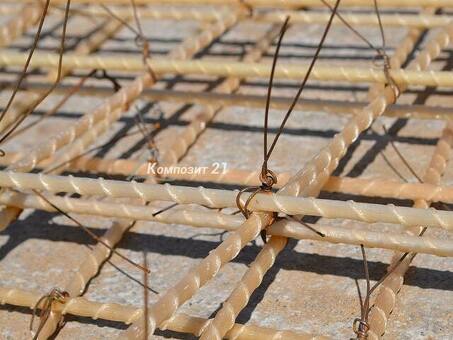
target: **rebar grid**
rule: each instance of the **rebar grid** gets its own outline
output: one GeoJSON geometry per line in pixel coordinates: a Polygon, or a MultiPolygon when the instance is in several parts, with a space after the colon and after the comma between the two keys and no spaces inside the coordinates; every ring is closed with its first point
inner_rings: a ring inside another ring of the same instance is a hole
{"type": "MultiPolygon", "coordinates": [[[[214,250],[198,265],[169,290],[154,304],[149,308],[149,330],[152,335],[156,328],[168,321],[182,304],[189,299],[209,280],[215,276],[223,265],[235,258],[244,246],[258,235],[260,231],[267,227],[273,220],[272,215],[255,213],[239,228],[234,232],[218,247],[214,250]]],[[[338,164],[339,160],[345,153],[349,145],[356,140],[360,133],[369,127],[374,119],[385,111],[386,106],[397,99],[402,88],[397,93],[390,85],[383,89],[382,94],[378,96],[360,113],[349,121],[341,133],[337,134],[329,145],[325,148],[281,189],[279,193],[297,196],[314,196],[318,195],[322,187],[338,164]]],[[[415,69],[420,70],[426,69],[432,60],[440,54],[441,50],[448,45],[450,38],[446,31],[441,31],[418,56],[416,62],[411,66],[415,69]]],[[[138,338],[143,336],[142,322],[138,321],[128,331],[127,336],[138,338]]]]}
{"type": "MultiPolygon", "coordinates": [[[[153,201],[172,201],[182,205],[194,204],[218,208],[234,207],[237,191],[150,184],[171,179],[226,184],[257,185],[259,172],[230,169],[217,176],[209,167],[208,174],[172,173],[163,178],[149,172],[150,163],[137,159],[105,159],[83,155],[85,151],[109,130],[156,80],[148,73],[141,57],[87,56],[120,31],[124,24],[114,20],[106,21],[101,31],[81,41],[76,49],[64,55],[64,76],[81,68],[96,68],[143,72],[140,76],[56,136],[45,139],[30,151],[7,154],[1,161],[9,171],[0,171],[0,186],[7,189],[0,195],[0,203],[7,206],[0,214],[2,228],[6,228],[26,208],[57,211],[41,197],[30,194],[29,190],[81,194],[82,198],[61,197],[45,193],[44,197],[66,212],[132,220],[143,220],[229,230],[231,234],[173,287],[161,295],[148,311],[150,335],[157,328],[193,334],[204,339],[250,339],[254,338],[317,339],[322,337],[288,331],[279,331],[235,323],[237,316],[248,303],[252,293],[261,285],[263,278],[287,243],[287,238],[321,241],[395,250],[394,264],[401,252],[422,253],[452,257],[453,241],[432,237],[419,237],[420,225],[451,230],[453,226],[452,212],[427,208],[432,201],[449,203],[453,200],[450,186],[440,186],[440,177],[447,164],[451,139],[450,122],[446,125],[422,183],[402,183],[385,179],[342,178],[331,175],[350,146],[377,118],[398,105],[393,103],[408,86],[451,86],[451,72],[428,70],[430,64],[451,41],[453,28],[447,15],[437,16],[429,10],[418,16],[382,15],[384,25],[414,27],[395,51],[391,59],[390,76],[398,87],[386,86],[388,75],[377,69],[332,67],[316,67],[312,79],[376,83],[369,91],[370,104],[347,103],[343,109],[328,101],[312,100],[312,106],[326,111],[353,110],[353,115],[342,131],[295,176],[285,173],[278,175],[278,194],[257,194],[249,207],[254,213],[245,221],[239,216],[196,208],[182,207],[155,215],[143,203],[153,201]],[[213,319],[201,319],[177,313],[178,308],[219,272],[222,266],[234,259],[248,243],[270,224],[268,241],[213,319]],[[406,233],[373,231],[314,225],[321,236],[293,221],[283,220],[274,223],[271,211],[282,216],[305,215],[354,220],[370,223],[393,223],[408,228],[406,233]],[[321,190],[361,196],[416,200],[415,208],[348,201],[315,199],[321,190]],[[146,177],[146,183],[24,173],[38,168],[55,172],[85,170],[96,173],[146,177]],[[399,69],[415,46],[423,28],[443,27],[428,42],[411,64],[409,70],[399,69]],[[99,196],[132,199],[130,203],[99,200],[99,196]]],[[[290,11],[247,12],[247,5],[295,8],[302,5],[319,6],[318,1],[254,1],[236,2],[232,8],[183,8],[170,6],[167,10],[138,7],[141,18],[208,21],[199,34],[176,47],[166,59],[152,58],[145,61],[154,73],[164,76],[171,74],[228,77],[215,88],[213,96],[198,103],[205,104],[182,131],[170,133],[161,143],[158,166],[167,167],[175,166],[197,140],[226,102],[217,99],[225,98],[227,105],[246,105],[246,99],[232,95],[240,86],[240,78],[268,77],[270,65],[256,63],[270,48],[280,26],[275,24],[240,61],[187,60],[241,21],[279,23],[289,13],[297,24],[325,23],[329,13],[290,11]]],[[[133,324],[120,338],[143,338],[145,314],[141,308],[95,303],[80,297],[112,252],[98,242],[65,288],[71,298],[64,303],[51,304],[51,313],[38,338],[45,339],[53,334],[60,319],[67,313],[133,324]]],[[[384,283],[370,315],[370,338],[379,338],[385,330],[387,318],[396,302],[395,295],[403,283],[404,274],[413,258],[412,254],[384,283]]],[[[39,20],[40,8],[30,6],[10,20],[1,32],[0,44],[7,46],[39,20]]],[[[0,288],[0,303],[32,307],[40,296],[23,290],[0,288]]],[[[20,106],[0,124],[6,128],[38,100],[41,92],[28,89],[20,106]]],[[[117,221],[101,239],[113,248],[132,225],[129,221],[117,221]]],[[[277,65],[276,76],[282,79],[300,79],[306,72],[305,66],[277,65]]],[[[36,52],[31,66],[51,69],[57,65],[57,55],[36,52]]],[[[21,66],[24,61],[23,54],[4,49],[0,55],[2,66],[21,66]]],[[[127,6],[113,8],[115,13],[131,22],[134,18],[129,1],[111,0],[104,3],[127,6]]],[[[377,24],[377,18],[369,13],[345,16],[352,25],[377,24]]],[[[109,17],[101,8],[88,6],[71,11],[72,15],[109,17]]],[[[163,98],[185,102],[198,102],[187,92],[170,90],[163,98]]],[[[432,118],[435,114],[420,106],[420,114],[414,109],[414,117],[432,118]]],[[[421,0],[420,6],[450,6],[438,0],[421,0]]],[[[449,118],[448,109],[439,108],[437,118],[449,118]]],[[[345,1],[344,5],[366,5],[362,0],[345,1]]],[[[288,99],[270,105],[276,108],[286,107],[288,99]]],[[[400,108],[401,116],[411,116],[409,108],[400,108]]],[[[401,5],[410,6],[416,3],[412,0],[400,0],[401,5]]],[[[50,70],[47,82],[53,81],[57,72],[50,70]]],[[[256,108],[263,104],[262,98],[253,98],[256,108]]],[[[138,6],[156,1],[135,0],[138,6]]],[[[58,9],[52,8],[51,15],[61,15],[58,9]]],[[[382,6],[397,4],[383,1],[382,6]]],[[[215,0],[202,3],[221,4],[215,0]]],[[[65,3],[55,0],[54,5],[65,3]]],[[[248,196],[242,195],[243,204],[248,196]]]]}
{"type": "MultiPolygon", "coordinates": [[[[234,13],[226,12],[220,20],[213,23],[210,27],[193,37],[189,37],[168,54],[170,58],[180,59],[189,58],[206,46],[230,27],[236,23],[238,15],[234,13]]],[[[103,245],[98,243],[97,246],[78,269],[74,278],[70,279],[69,283],[65,290],[72,296],[77,296],[83,293],[89,281],[94,277],[111,254],[110,250],[103,245]]],[[[128,222],[119,221],[114,223],[103,237],[103,241],[112,247],[121,240],[122,236],[132,225],[128,222]]],[[[54,312],[51,317],[42,330],[41,336],[45,338],[53,334],[57,328],[61,315],[54,312]]],[[[145,73],[143,77],[151,79],[151,73],[145,73]]],[[[153,178],[149,178],[147,182],[153,182],[153,178]]],[[[143,205],[146,201],[141,198],[141,202],[143,205]]]]}
{"type": "MultiPolygon", "coordinates": [[[[352,142],[357,138],[358,134],[371,125],[373,119],[380,115],[388,104],[389,96],[386,90],[393,90],[393,101],[396,101],[401,92],[401,87],[396,91],[389,85],[381,89],[377,88],[371,88],[369,92],[371,99],[371,104],[355,117],[353,117],[341,132],[334,137],[332,142],[303,169],[289,180],[279,191],[297,196],[311,195],[315,196],[319,194],[322,187],[338,164],[338,161],[352,142]],[[384,109],[382,109],[372,107],[380,101],[383,102],[384,109]],[[324,166],[318,165],[323,162],[323,158],[326,159],[324,166]]],[[[262,276],[254,277],[255,272],[262,273],[270,268],[255,263],[255,267],[251,266],[246,273],[237,287],[216,315],[212,323],[208,325],[204,339],[221,339],[229,328],[233,326],[230,320],[235,320],[239,313],[247,304],[251,294],[262,281],[262,276]]],[[[404,42],[396,51],[390,62],[400,67],[403,61],[406,57],[407,50],[404,42]]],[[[264,247],[258,256],[262,256],[265,250],[264,247]]],[[[409,36],[408,44],[412,43],[411,38],[414,37],[409,36]]],[[[419,60],[418,65],[414,67],[417,68],[423,62],[419,60]]],[[[284,237],[280,242],[287,243],[284,237]]],[[[439,51],[431,52],[435,55],[439,51]]],[[[425,50],[430,53],[429,49],[425,50]]]]}

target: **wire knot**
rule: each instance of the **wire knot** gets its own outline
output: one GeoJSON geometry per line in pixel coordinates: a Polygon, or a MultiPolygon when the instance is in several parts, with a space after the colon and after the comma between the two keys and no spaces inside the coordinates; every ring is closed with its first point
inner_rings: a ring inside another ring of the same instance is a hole
{"type": "MultiPolygon", "coordinates": [[[[53,288],[49,293],[43,296],[38,300],[33,309],[32,316],[30,323],[29,328],[33,336],[33,340],[37,339],[40,333],[48,319],[52,310],[52,306],[55,302],[63,304],[65,303],[69,297],[69,293],[58,288],[53,288]],[[41,310],[38,316],[40,320],[38,328],[35,334],[33,331],[33,325],[37,309],[41,310]]],[[[61,320],[59,326],[61,326],[63,320],[61,320]]]]}
{"type": "Polygon", "coordinates": [[[273,186],[273,185],[277,183],[277,176],[274,172],[263,165],[262,170],[260,174],[259,179],[262,183],[261,188],[264,191],[271,191],[273,186]]]}
{"type": "Polygon", "coordinates": [[[95,71],[94,77],[97,79],[105,79],[111,82],[115,93],[119,91],[121,88],[121,86],[116,78],[112,76],[107,73],[107,70],[103,69],[96,69],[95,71]],[[100,74],[97,73],[99,72],[100,74]]]}
{"type": "Polygon", "coordinates": [[[368,332],[370,328],[369,324],[365,321],[361,319],[357,318],[356,318],[353,323],[353,332],[357,335],[357,339],[360,340],[364,340],[368,339],[368,332]]]}
{"type": "Polygon", "coordinates": [[[389,57],[383,48],[377,48],[377,53],[374,59],[374,63],[380,57],[383,61],[383,69],[384,75],[386,79],[386,85],[390,87],[393,91],[393,95],[392,104],[394,104],[401,93],[401,90],[395,81],[392,77],[390,73],[391,68],[390,59],[389,57]]]}
{"type": "Polygon", "coordinates": [[[143,37],[141,35],[137,34],[134,39],[134,42],[138,48],[143,48],[147,46],[148,44],[147,40],[143,37]]]}
{"type": "MultiPolygon", "coordinates": [[[[277,175],[272,171],[268,169],[264,163],[259,178],[262,184],[258,187],[248,187],[240,190],[236,198],[236,204],[239,210],[244,216],[247,220],[249,218],[251,213],[248,207],[254,197],[259,193],[271,193],[273,185],[277,183],[277,175]],[[248,198],[244,204],[242,204],[241,199],[242,194],[251,191],[254,190],[248,198]]],[[[261,232],[261,237],[264,243],[267,243],[267,238],[266,231],[264,228],[261,232]]],[[[272,224],[277,217],[278,214],[274,211],[272,220],[269,225],[272,224]]]]}

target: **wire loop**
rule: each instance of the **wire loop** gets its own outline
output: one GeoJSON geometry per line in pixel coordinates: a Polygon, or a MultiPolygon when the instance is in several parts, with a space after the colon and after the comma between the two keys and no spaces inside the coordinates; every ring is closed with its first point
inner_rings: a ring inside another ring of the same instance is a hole
{"type": "Polygon", "coordinates": [[[356,335],[358,340],[366,340],[368,337],[368,332],[370,328],[369,324],[365,321],[359,318],[355,318],[353,324],[353,330],[356,335]]]}
{"type": "MultiPolygon", "coordinates": [[[[262,183],[260,187],[248,187],[240,190],[236,198],[236,204],[238,208],[247,220],[249,218],[251,213],[248,207],[253,198],[259,193],[271,193],[273,185],[277,183],[277,175],[272,171],[268,169],[264,162],[259,178],[262,183]],[[241,199],[242,194],[251,191],[254,190],[250,196],[249,196],[244,204],[242,204],[241,199]]],[[[267,230],[263,229],[260,234],[262,239],[264,243],[267,243],[267,236],[266,231],[267,230]]],[[[273,223],[278,216],[277,212],[272,212],[272,219],[269,225],[273,223]]]]}
{"type": "MultiPolygon", "coordinates": [[[[37,339],[40,333],[48,319],[52,310],[52,306],[55,302],[63,304],[65,303],[69,297],[69,293],[58,288],[53,288],[49,293],[43,296],[38,300],[33,309],[32,316],[30,322],[29,329],[33,336],[33,340],[37,339]],[[33,332],[33,325],[36,314],[38,309],[42,309],[41,310],[38,316],[40,320],[36,333],[33,332]]],[[[60,326],[65,322],[61,318],[59,325],[60,326]]]]}
{"type": "Polygon", "coordinates": [[[264,164],[263,164],[261,173],[260,174],[259,179],[262,183],[261,187],[262,191],[271,191],[273,186],[273,185],[277,183],[277,176],[272,170],[268,169],[266,165],[264,164]]]}

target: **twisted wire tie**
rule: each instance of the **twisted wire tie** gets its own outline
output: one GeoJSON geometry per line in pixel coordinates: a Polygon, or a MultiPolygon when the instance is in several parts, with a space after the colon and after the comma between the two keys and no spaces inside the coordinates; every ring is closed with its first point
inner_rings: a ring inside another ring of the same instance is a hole
{"type": "Polygon", "coordinates": [[[377,50],[377,54],[374,58],[382,58],[383,62],[383,69],[384,75],[386,79],[386,83],[385,84],[391,88],[393,92],[393,96],[391,104],[395,104],[397,99],[400,95],[402,91],[398,85],[392,77],[390,73],[391,68],[389,56],[383,48],[378,48],[377,50]]]}
{"type": "Polygon", "coordinates": [[[364,340],[368,339],[368,332],[370,328],[369,324],[366,321],[359,318],[355,318],[353,324],[353,332],[357,335],[357,339],[360,340],[364,340]]]}
{"type": "MultiPolygon", "coordinates": [[[[248,207],[254,197],[259,193],[265,193],[272,194],[272,189],[273,185],[277,183],[277,175],[271,170],[267,168],[266,162],[264,162],[260,173],[259,178],[262,184],[258,187],[247,187],[239,191],[236,197],[236,204],[239,210],[244,216],[247,220],[249,218],[251,213],[248,207]],[[249,191],[253,190],[254,189],[253,193],[249,196],[244,204],[242,204],[241,199],[242,194],[249,191]]],[[[273,212],[272,217],[269,224],[259,232],[264,243],[267,243],[267,237],[266,228],[272,224],[277,218],[278,214],[277,212],[273,212]]]]}
{"type": "MultiPolygon", "coordinates": [[[[64,291],[58,288],[53,288],[49,293],[45,295],[38,299],[38,300],[33,308],[32,317],[29,325],[29,329],[33,337],[33,340],[37,339],[40,333],[48,319],[52,310],[52,306],[54,302],[65,304],[70,295],[67,291],[64,291]],[[33,325],[35,318],[37,309],[40,308],[41,302],[43,305],[39,314],[40,323],[36,332],[37,333],[33,332],[33,325]]],[[[59,327],[63,324],[64,320],[62,318],[59,323],[59,327]]]]}

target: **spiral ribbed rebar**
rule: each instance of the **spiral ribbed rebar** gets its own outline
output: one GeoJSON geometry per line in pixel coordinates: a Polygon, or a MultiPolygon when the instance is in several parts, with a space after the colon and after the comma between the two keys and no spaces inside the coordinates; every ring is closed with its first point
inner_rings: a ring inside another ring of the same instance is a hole
{"type": "MultiPolygon", "coordinates": [[[[328,192],[335,192],[359,196],[378,197],[407,200],[425,199],[432,202],[453,203],[453,186],[440,186],[427,183],[409,183],[379,178],[372,178],[368,179],[331,176],[321,190],[328,192]]],[[[127,176],[134,172],[138,176],[146,176],[152,174],[149,163],[140,163],[135,160],[123,159],[107,159],[94,157],[80,156],[67,164],[68,170],[90,172],[111,175],[120,175],[127,176]]],[[[206,167],[205,171],[197,173],[193,172],[196,167],[190,167],[192,172],[176,172],[166,173],[164,177],[168,179],[177,180],[239,185],[244,186],[256,186],[260,185],[259,177],[260,171],[251,171],[239,169],[228,169],[216,171],[212,168],[206,167]]],[[[273,186],[279,188],[286,184],[291,175],[287,173],[278,173],[278,183],[273,186]]],[[[0,159],[0,165],[6,165],[17,159],[19,155],[14,153],[8,153],[8,155],[0,159]]],[[[54,163],[51,158],[40,163],[41,166],[49,166],[54,163]]]]}
{"type": "MultiPolygon", "coordinates": [[[[380,288],[370,312],[369,319],[370,328],[369,335],[369,339],[379,339],[386,329],[388,317],[392,311],[396,303],[396,297],[404,282],[404,276],[410,265],[415,255],[414,253],[407,257],[398,265],[397,269],[390,274],[382,284],[380,288]]],[[[453,124],[447,123],[442,135],[438,142],[430,163],[423,177],[423,182],[434,184],[438,184],[445,169],[450,156],[453,145],[453,124]]],[[[425,226],[418,226],[409,228],[405,231],[410,235],[418,235],[425,226]]],[[[428,200],[415,200],[414,206],[418,208],[428,208],[430,203],[428,200]]],[[[389,269],[393,268],[402,256],[401,252],[396,252],[393,256],[389,269]]]]}
{"type": "MultiPolygon", "coordinates": [[[[256,78],[268,78],[270,73],[270,66],[264,63],[244,62],[227,62],[221,63],[209,60],[191,60],[184,61],[159,58],[147,59],[147,63],[156,74],[205,75],[221,77],[256,78]]],[[[384,71],[375,68],[332,66],[317,65],[310,74],[312,79],[324,81],[342,81],[352,83],[368,83],[373,82],[386,83],[387,77],[384,71]]],[[[64,58],[63,67],[73,69],[100,69],[124,71],[143,71],[143,62],[142,57],[98,56],[81,56],[67,53],[64,58]]],[[[425,71],[421,70],[405,70],[392,69],[388,72],[398,86],[424,86],[453,87],[452,72],[448,71],[425,71]]],[[[275,70],[275,79],[302,79],[306,74],[308,69],[307,65],[278,64],[275,70]]],[[[59,56],[53,53],[36,52],[31,63],[31,67],[44,67],[51,68],[58,66],[59,56]]],[[[25,56],[21,53],[4,50],[0,55],[0,66],[21,66],[25,61],[25,56]]]]}
{"type": "MultiPolygon", "coordinates": [[[[109,218],[121,218],[136,221],[136,220],[153,221],[162,223],[192,225],[192,226],[216,228],[224,230],[234,230],[239,227],[244,220],[242,216],[236,215],[231,215],[198,209],[181,209],[175,208],[155,215],[156,209],[151,209],[146,206],[135,204],[131,204],[107,202],[94,199],[81,199],[66,197],[61,197],[54,195],[44,195],[48,200],[67,213],[85,214],[109,218]]],[[[0,203],[22,209],[29,208],[54,212],[56,210],[44,200],[36,195],[13,192],[8,192],[0,195],[0,203]]]]}
{"type": "Polygon", "coordinates": [[[262,282],[264,275],[273,265],[277,256],[287,243],[287,239],[284,237],[272,236],[259,253],[256,258],[251,264],[239,283],[230,295],[228,299],[223,303],[222,307],[217,313],[212,321],[208,323],[206,328],[201,335],[200,340],[219,340],[223,339],[226,333],[234,326],[236,318],[240,312],[248,303],[252,293],[262,282]]]}
{"type": "MultiPolygon", "coordinates": [[[[214,21],[220,19],[221,15],[216,8],[202,8],[186,7],[182,8],[178,6],[154,6],[150,7],[141,7],[139,13],[140,18],[146,19],[167,20],[165,19],[180,20],[214,21]]],[[[381,14],[381,21],[384,26],[397,26],[423,28],[427,28],[442,27],[450,23],[451,19],[448,15],[431,15],[427,14],[419,15],[398,13],[400,14],[381,14]]],[[[329,18],[329,13],[310,12],[304,11],[277,10],[272,12],[256,13],[252,14],[251,19],[258,22],[282,23],[289,15],[293,24],[297,23],[312,24],[325,24],[329,18]]],[[[363,25],[368,26],[375,26],[379,25],[376,15],[356,13],[352,14],[346,13],[341,16],[353,26],[363,25]]],[[[82,9],[78,9],[75,13],[88,16],[97,17],[107,17],[111,15],[100,7],[89,6],[82,9]]],[[[119,6],[109,6],[109,10],[117,16],[126,19],[130,19],[134,16],[133,12],[129,7],[119,6]]],[[[341,20],[334,18],[333,25],[343,25],[341,20]]],[[[9,9],[0,6],[0,11],[9,9]]]]}
{"type": "MultiPolygon", "coordinates": [[[[183,209],[175,208],[155,215],[153,210],[141,205],[120,203],[104,202],[92,199],[80,199],[46,195],[47,200],[51,202],[67,213],[84,214],[110,218],[121,218],[136,221],[152,221],[169,224],[182,224],[197,227],[207,227],[231,231],[236,230],[243,222],[243,218],[239,216],[197,209],[183,209]]],[[[298,239],[308,239],[336,243],[340,243],[387,249],[408,252],[425,253],[440,256],[453,256],[453,245],[451,241],[427,237],[422,238],[409,235],[402,235],[397,232],[379,232],[355,229],[346,229],[338,227],[324,226],[317,224],[315,229],[325,235],[323,237],[295,222],[283,221],[273,225],[267,229],[268,234],[298,239]]],[[[0,203],[23,209],[29,208],[53,212],[57,211],[40,197],[35,195],[8,192],[0,196],[0,203]]]]}
{"type": "MultiPolygon", "coordinates": [[[[91,301],[81,297],[76,297],[67,299],[65,304],[56,303],[52,306],[54,311],[64,315],[68,314],[96,319],[100,319],[114,321],[129,324],[138,314],[143,313],[141,309],[135,307],[122,305],[114,303],[106,303],[91,301]]],[[[249,325],[235,324],[231,331],[226,334],[226,339],[245,340],[249,340],[257,338],[267,340],[283,339],[288,340],[318,340],[327,339],[327,337],[321,336],[315,336],[305,333],[274,329],[249,325]]],[[[42,295],[32,292],[15,288],[0,287],[0,305],[8,304],[30,308],[33,308],[42,295]]],[[[199,335],[209,321],[202,318],[190,316],[186,314],[179,313],[166,325],[167,329],[172,331],[192,334],[196,336],[199,335]]]]}
{"type": "MultiPolygon", "coordinates": [[[[95,195],[111,197],[126,197],[140,199],[148,201],[156,200],[171,201],[182,204],[188,204],[193,203],[215,208],[236,207],[236,201],[237,191],[189,187],[131,182],[99,179],[81,178],[70,176],[58,176],[0,171],[0,186],[22,190],[32,189],[53,192],[60,192],[77,193],[81,195],[95,195]]],[[[396,206],[392,204],[386,205],[322,199],[310,197],[296,197],[279,194],[257,194],[255,199],[249,206],[252,211],[280,212],[289,215],[309,215],[330,218],[342,218],[372,223],[378,222],[400,224],[406,226],[412,226],[423,225],[442,228],[449,230],[453,230],[453,212],[433,209],[421,209],[396,206]]],[[[250,194],[244,194],[240,201],[244,202],[250,194]]]]}

